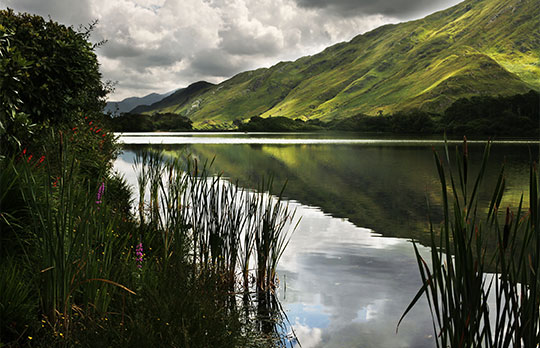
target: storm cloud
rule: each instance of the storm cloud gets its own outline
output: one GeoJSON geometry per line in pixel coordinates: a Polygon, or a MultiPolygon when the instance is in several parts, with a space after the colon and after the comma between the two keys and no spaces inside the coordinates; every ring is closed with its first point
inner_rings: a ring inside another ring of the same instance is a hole
{"type": "Polygon", "coordinates": [[[357,35],[387,23],[394,23],[452,5],[459,0],[337,0],[333,1],[313,0],[83,0],[76,1],[65,0],[0,0],[0,8],[12,8],[16,11],[34,13],[77,28],[99,20],[90,38],[95,42],[108,41],[97,50],[104,80],[117,81],[115,93],[109,97],[113,101],[132,96],[141,96],[153,92],[162,93],[202,80],[217,83],[241,71],[270,66],[280,61],[293,60],[306,55],[312,55],[335,43],[349,40],[357,35]]]}
{"type": "Polygon", "coordinates": [[[391,16],[400,19],[409,19],[413,17],[427,14],[438,9],[442,9],[456,3],[448,0],[353,0],[295,0],[300,7],[308,8],[318,10],[325,10],[341,16],[347,16],[370,15],[379,14],[387,16],[391,16]]]}

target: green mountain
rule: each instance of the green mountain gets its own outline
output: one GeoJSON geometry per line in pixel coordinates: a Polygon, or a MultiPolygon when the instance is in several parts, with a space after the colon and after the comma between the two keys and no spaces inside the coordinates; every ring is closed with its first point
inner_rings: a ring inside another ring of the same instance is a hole
{"type": "Polygon", "coordinates": [[[196,127],[228,127],[236,119],[246,120],[253,116],[282,116],[293,118],[331,120],[363,113],[374,115],[381,111],[387,113],[414,108],[432,112],[442,112],[458,98],[479,95],[511,95],[526,92],[531,89],[540,90],[540,8],[538,0],[466,0],[460,4],[418,20],[392,25],[386,25],[356,37],[349,42],[336,44],[313,56],[304,57],[292,62],[281,62],[272,67],[241,73],[201,93],[182,99],[178,103],[164,107],[152,107],[144,112],[172,112],[188,116],[196,127]]]}

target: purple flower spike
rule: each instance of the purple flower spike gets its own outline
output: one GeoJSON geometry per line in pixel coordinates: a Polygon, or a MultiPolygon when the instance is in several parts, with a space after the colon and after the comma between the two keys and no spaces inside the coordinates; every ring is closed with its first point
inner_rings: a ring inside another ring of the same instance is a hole
{"type": "Polygon", "coordinates": [[[142,243],[139,243],[136,247],[136,251],[135,251],[137,266],[139,269],[142,268],[143,256],[144,256],[143,251],[143,247],[142,243]]]}
{"type": "Polygon", "coordinates": [[[105,184],[103,181],[98,189],[96,200],[96,204],[101,204],[102,202],[102,197],[104,193],[105,188],[105,184]]]}

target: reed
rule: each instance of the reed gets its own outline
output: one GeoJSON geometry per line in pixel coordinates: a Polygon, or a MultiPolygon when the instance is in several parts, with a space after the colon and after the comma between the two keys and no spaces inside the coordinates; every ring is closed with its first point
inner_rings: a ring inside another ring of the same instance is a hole
{"type": "Polygon", "coordinates": [[[163,233],[163,247],[167,255],[172,240],[191,241],[190,256],[197,269],[213,269],[228,273],[232,281],[236,281],[234,276],[239,269],[245,286],[249,285],[250,261],[255,257],[257,264],[256,276],[258,287],[266,289],[275,287],[276,269],[278,261],[287,245],[291,231],[286,230],[294,218],[294,212],[290,211],[280,196],[274,197],[269,194],[273,182],[263,183],[258,192],[249,191],[227,181],[220,175],[213,175],[208,172],[211,164],[205,163],[201,168],[196,161],[188,159],[186,164],[177,160],[165,160],[160,152],[151,153],[143,152],[138,155],[135,164],[138,171],[139,195],[139,214],[141,224],[151,224],[163,233]]]}
{"type": "Polygon", "coordinates": [[[250,307],[253,300],[258,301],[256,318],[270,322],[274,321],[273,313],[279,308],[271,297],[277,286],[276,270],[278,262],[286,247],[293,229],[294,213],[281,198],[270,195],[273,181],[263,182],[257,192],[240,188],[238,184],[232,184],[221,176],[211,173],[211,162],[201,165],[190,157],[184,161],[166,159],[159,151],[153,153],[143,152],[138,154],[135,164],[138,171],[139,193],[139,218],[141,226],[151,226],[162,235],[160,248],[163,252],[164,264],[173,254],[171,245],[183,244],[184,257],[191,265],[192,273],[190,279],[197,279],[201,274],[216,275],[221,279],[216,286],[223,286],[231,295],[223,301],[223,306],[235,312],[237,304],[236,294],[243,293],[245,306],[250,307]],[[251,297],[251,293],[256,293],[256,297],[251,297]]]}
{"type": "Polygon", "coordinates": [[[446,166],[435,151],[434,155],[441,185],[444,218],[438,234],[430,221],[431,241],[431,265],[422,257],[415,241],[413,244],[423,285],[405,311],[399,322],[403,319],[420,298],[425,295],[432,315],[437,347],[536,347],[540,341],[540,249],[538,221],[539,210],[537,169],[535,164],[531,165],[530,174],[529,209],[523,207],[523,196],[517,210],[513,211],[510,207],[501,210],[501,203],[504,193],[505,184],[504,167],[501,171],[490,202],[487,207],[479,206],[478,192],[486,169],[491,145],[486,146],[480,169],[472,182],[469,170],[469,156],[466,140],[460,154],[456,149],[456,160],[452,163],[446,146],[446,166]],[[498,240],[495,252],[488,253],[490,246],[488,240],[494,237],[498,240]]]}

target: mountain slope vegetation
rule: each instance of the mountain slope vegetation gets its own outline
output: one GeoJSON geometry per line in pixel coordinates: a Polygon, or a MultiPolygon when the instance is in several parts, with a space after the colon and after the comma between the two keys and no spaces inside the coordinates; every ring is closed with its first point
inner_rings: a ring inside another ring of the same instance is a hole
{"type": "Polygon", "coordinates": [[[315,55],[303,57],[293,62],[281,62],[271,67],[241,73],[200,93],[179,100],[173,105],[162,106],[155,104],[141,111],[148,113],[161,112],[172,112],[189,117],[196,127],[231,127],[234,121],[245,120],[255,116],[267,117],[276,116],[327,121],[349,117],[361,113],[371,115],[392,113],[403,110],[418,109],[428,112],[441,113],[459,98],[477,96],[508,96],[540,89],[540,7],[537,0],[466,0],[460,4],[418,20],[383,26],[354,38],[349,42],[336,44],[315,55]]]}

